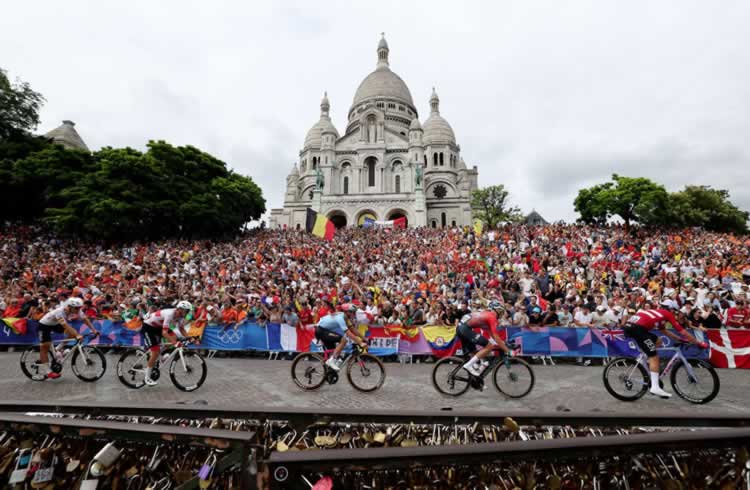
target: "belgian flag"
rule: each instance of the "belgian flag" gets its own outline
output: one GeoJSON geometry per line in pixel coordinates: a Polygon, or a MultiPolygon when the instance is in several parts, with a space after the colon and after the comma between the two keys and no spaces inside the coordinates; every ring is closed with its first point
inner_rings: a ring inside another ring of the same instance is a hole
{"type": "Polygon", "coordinates": [[[306,231],[312,233],[312,234],[329,241],[333,239],[335,228],[334,224],[326,217],[314,211],[308,207],[307,211],[306,222],[306,231]]]}

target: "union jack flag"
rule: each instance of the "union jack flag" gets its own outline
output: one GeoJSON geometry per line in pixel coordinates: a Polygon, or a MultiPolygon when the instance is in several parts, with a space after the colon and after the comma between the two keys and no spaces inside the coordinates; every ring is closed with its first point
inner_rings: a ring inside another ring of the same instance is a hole
{"type": "Polygon", "coordinates": [[[625,340],[624,330],[620,329],[605,329],[601,331],[603,337],[608,340],[612,341],[619,340],[625,340]]]}

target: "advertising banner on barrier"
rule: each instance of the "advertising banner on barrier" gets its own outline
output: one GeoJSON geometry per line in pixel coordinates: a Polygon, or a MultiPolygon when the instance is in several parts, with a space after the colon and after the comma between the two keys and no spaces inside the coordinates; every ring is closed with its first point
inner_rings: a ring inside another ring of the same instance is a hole
{"type": "MultiPolygon", "coordinates": [[[[596,357],[636,356],[640,353],[634,341],[626,337],[620,328],[507,327],[501,330],[501,337],[513,340],[519,347],[518,353],[525,356],[596,357]]],[[[278,352],[299,352],[319,349],[314,341],[314,325],[292,327],[284,324],[259,325],[248,321],[233,326],[209,325],[204,328],[200,348],[216,350],[248,350],[278,352]]],[[[362,329],[370,345],[370,352],[381,357],[401,353],[442,357],[455,354],[461,346],[454,327],[442,326],[400,327],[396,326],[363,326],[362,329]]],[[[699,339],[709,342],[710,348],[705,350],[689,345],[685,352],[689,357],[707,359],[717,367],[750,368],[750,331],[739,329],[722,329],[705,332],[693,331],[699,339]]],[[[96,320],[95,327],[103,334],[93,342],[102,345],[139,346],[143,342],[140,330],[127,328],[123,323],[109,320],[96,320]]],[[[30,319],[25,322],[25,333],[19,327],[18,319],[4,319],[0,326],[0,345],[34,345],[38,343],[38,323],[30,319]]],[[[665,346],[671,345],[672,339],[657,332],[665,346]]],[[[74,327],[85,333],[86,327],[74,322],[74,327]]],[[[63,339],[63,334],[53,334],[53,340],[63,339]]]]}

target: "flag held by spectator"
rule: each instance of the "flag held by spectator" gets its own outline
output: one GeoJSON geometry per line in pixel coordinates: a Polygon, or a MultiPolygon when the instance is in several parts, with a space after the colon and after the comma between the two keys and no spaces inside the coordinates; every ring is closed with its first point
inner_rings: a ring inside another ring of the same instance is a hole
{"type": "Polygon", "coordinates": [[[435,356],[440,357],[445,357],[453,355],[457,349],[456,334],[456,328],[451,326],[427,326],[422,328],[423,334],[435,356]]]}
{"type": "Polygon", "coordinates": [[[25,335],[27,332],[28,323],[26,318],[4,318],[3,321],[16,335],[25,335]]]}
{"type": "Polygon", "coordinates": [[[740,368],[745,369],[750,368],[750,333],[744,330],[716,329],[712,329],[705,332],[710,342],[710,349],[709,360],[712,365],[719,368],[740,368]]]}
{"type": "Polygon", "coordinates": [[[480,236],[481,236],[483,229],[483,225],[481,220],[478,219],[474,221],[474,223],[473,227],[475,235],[480,236]]]}
{"type": "Polygon", "coordinates": [[[307,209],[306,224],[306,231],[311,233],[314,235],[329,241],[333,239],[335,228],[334,224],[326,217],[309,208],[307,209]]]}

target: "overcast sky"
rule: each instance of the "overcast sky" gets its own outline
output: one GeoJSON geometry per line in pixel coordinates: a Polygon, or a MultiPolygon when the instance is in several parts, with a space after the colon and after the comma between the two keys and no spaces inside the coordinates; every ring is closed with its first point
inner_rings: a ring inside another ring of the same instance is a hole
{"type": "Polygon", "coordinates": [[[3,0],[0,9],[0,66],[47,97],[39,130],[44,133],[70,118],[90,148],[129,146],[142,149],[150,138],[196,146],[224,160],[237,171],[252,176],[262,188],[269,208],[282,205],[286,176],[301,147],[307,130],[318,120],[321,95],[327,89],[334,123],[342,133],[354,93],[361,80],[374,69],[380,31],[385,31],[390,48],[391,67],[408,84],[423,122],[429,114],[428,97],[434,84],[441,99],[441,113],[453,127],[466,164],[479,166],[479,186],[504,183],[525,212],[535,208],[548,220],[576,218],[572,202],[578,188],[607,180],[612,173],[650,177],[675,190],[687,184],[705,184],[730,190],[732,199],[745,210],[750,204],[750,1],[588,1],[388,2],[132,1],[127,2],[3,0]]]}

